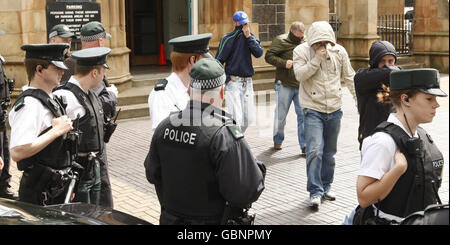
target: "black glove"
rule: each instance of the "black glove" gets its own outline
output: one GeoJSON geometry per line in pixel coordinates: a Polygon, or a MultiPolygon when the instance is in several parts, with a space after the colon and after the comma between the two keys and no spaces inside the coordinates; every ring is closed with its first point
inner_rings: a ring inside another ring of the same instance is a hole
{"type": "Polygon", "coordinates": [[[256,162],[263,175],[264,180],[265,179],[266,173],[266,168],[263,162],[259,160],[256,160],[256,162]]]}

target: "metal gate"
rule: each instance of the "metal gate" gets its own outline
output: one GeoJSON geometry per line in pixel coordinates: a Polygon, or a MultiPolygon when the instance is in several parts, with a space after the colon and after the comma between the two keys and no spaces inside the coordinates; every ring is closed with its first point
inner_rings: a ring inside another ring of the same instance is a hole
{"type": "Polygon", "coordinates": [[[377,34],[380,36],[381,40],[386,40],[393,44],[396,49],[398,55],[412,55],[413,38],[412,31],[412,26],[414,22],[412,16],[409,18],[405,18],[405,15],[401,14],[396,14],[394,15],[382,15],[378,16],[377,34]]]}

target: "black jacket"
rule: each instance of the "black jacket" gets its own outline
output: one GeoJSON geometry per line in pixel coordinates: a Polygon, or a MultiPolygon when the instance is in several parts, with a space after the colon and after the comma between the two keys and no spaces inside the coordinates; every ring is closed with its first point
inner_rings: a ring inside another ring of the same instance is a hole
{"type": "Polygon", "coordinates": [[[364,138],[372,134],[377,125],[384,121],[386,121],[392,109],[392,105],[379,103],[377,100],[377,93],[382,90],[382,85],[390,86],[390,74],[392,70],[385,66],[381,68],[378,68],[378,64],[383,56],[391,54],[396,58],[396,52],[394,46],[388,42],[384,41],[377,41],[372,44],[370,51],[370,62],[369,60],[370,67],[359,69],[354,77],[355,89],[357,99],[358,109],[360,116],[360,123],[358,131],[358,140],[361,146],[364,138]]]}
{"type": "Polygon", "coordinates": [[[254,158],[246,141],[237,126],[232,123],[229,115],[220,109],[197,101],[190,101],[185,110],[172,114],[160,123],[153,135],[149,153],[144,163],[147,180],[154,185],[163,211],[159,224],[186,224],[208,222],[218,224],[222,218],[225,206],[225,202],[229,202],[233,207],[244,208],[258,199],[264,188],[264,171],[265,167],[254,158]],[[209,117],[214,111],[214,117],[209,117]]]}

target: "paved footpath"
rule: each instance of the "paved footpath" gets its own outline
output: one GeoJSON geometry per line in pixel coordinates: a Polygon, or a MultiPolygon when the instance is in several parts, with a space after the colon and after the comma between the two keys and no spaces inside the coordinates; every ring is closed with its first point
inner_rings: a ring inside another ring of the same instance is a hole
{"type": "MultiPolygon", "coordinates": [[[[359,123],[359,118],[355,104],[348,90],[344,89],[342,125],[338,141],[338,151],[335,157],[336,163],[334,182],[331,186],[337,195],[337,200],[332,202],[327,201],[322,204],[319,211],[312,211],[308,205],[308,193],[306,189],[306,168],[305,158],[300,156],[300,149],[297,141],[296,116],[293,106],[289,112],[285,132],[286,137],[281,151],[273,151],[272,131],[274,104],[273,100],[264,104],[258,104],[257,111],[257,124],[249,128],[245,135],[255,157],[263,161],[267,165],[266,188],[257,202],[253,203],[253,211],[257,213],[256,224],[263,225],[313,225],[340,224],[345,216],[357,205],[356,190],[356,182],[360,158],[359,145],[357,139],[357,131],[359,123]]],[[[158,224],[160,209],[154,186],[148,183],[145,177],[143,162],[148,152],[152,135],[151,123],[148,117],[120,121],[116,131],[107,147],[115,209],[126,212],[146,220],[154,224],[158,224]]],[[[449,202],[449,98],[438,98],[441,105],[433,122],[423,126],[431,135],[443,153],[445,161],[443,183],[439,192],[443,202],[449,202]]],[[[13,175],[12,184],[12,189],[17,192],[20,175],[14,162],[11,167],[13,175]]],[[[448,93],[449,75],[442,75],[441,86],[448,93]]]]}

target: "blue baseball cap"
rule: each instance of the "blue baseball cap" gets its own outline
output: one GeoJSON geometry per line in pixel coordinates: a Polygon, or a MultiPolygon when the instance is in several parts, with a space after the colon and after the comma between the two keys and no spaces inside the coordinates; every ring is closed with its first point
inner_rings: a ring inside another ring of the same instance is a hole
{"type": "Polygon", "coordinates": [[[234,13],[233,17],[233,21],[240,23],[241,25],[248,24],[246,23],[250,22],[248,18],[248,15],[243,11],[238,11],[234,13]]]}

